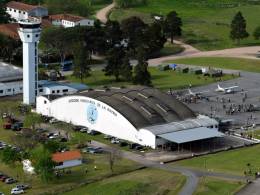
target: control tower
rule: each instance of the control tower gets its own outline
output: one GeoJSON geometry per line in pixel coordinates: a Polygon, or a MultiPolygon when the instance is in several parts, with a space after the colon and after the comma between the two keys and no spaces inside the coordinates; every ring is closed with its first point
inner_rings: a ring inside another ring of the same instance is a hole
{"type": "Polygon", "coordinates": [[[19,27],[18,31],[20,38],[23,43],[23,103],[28,105],[35,104],[38,88],[38,43],[40,38],[41,28],[41,24],[40,20],[34,19],[26,19],[28,20],[23,20],[19,21],[19,27]]]}

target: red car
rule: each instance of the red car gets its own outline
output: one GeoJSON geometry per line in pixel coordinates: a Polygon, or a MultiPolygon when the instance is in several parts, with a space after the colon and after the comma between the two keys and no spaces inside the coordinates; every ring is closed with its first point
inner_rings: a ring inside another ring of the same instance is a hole
{"type": "Polygon", "coordinates": [[[4,129],[11,129],[11,123],[4,123],[3,126],[4,129]]]}
{"type": "Polygon", "coordinates": [[[1,177],[0,176],[0,181],[5,182],[5,181],[8,177],[4,175],[1,177]]]}

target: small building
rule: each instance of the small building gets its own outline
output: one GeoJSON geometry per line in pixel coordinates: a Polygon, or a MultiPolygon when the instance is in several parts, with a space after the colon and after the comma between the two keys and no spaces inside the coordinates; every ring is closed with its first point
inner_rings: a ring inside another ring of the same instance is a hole
{"type": "MultiPolygon", "coordinates": [[[[73,94],[82,91],[89,89],[87,85],[76,83],[66,83],[54,82],[42,80],[38,82],[38,95],[64,95],[73,94]]],[[[20,94],[24,93],[23,92],[23,82],[21,81],[17,81],[13,82],[0,82],[0,97],[3,96],[10,96],[20,94]]]]}
{"type": "Polygon", "coordinates": [[[19,2],[13,1],[11,1],[7,3],[6,7],[6,11],[11,17],[12,18],[17,21],[27,19],[30,17],[41,17],[48,16],[48,9],[44,7],[40,6],[32,5],[19,2]]]}
{"type": "Polygon", "coordinates": [[[49,17],[50,22],[51,21],[53,25],[57,26],[61,26],[65,28],[73,27],[78,26],[94,26],[94,20],[89,19],[79,16],[68,14],[58,14],[54,15],[50,15],[49,17]]]}
{"type": "Polygon", "coordinates": [[[10,96],[20,94],[24,93],[23,92],[23,86],[22,81],[14,82],[0,83],[0,97],[3,96],[10,96]]]}
{"type": "Polygon", "coordinates": [[[56,153],[52,155],[52,159],[56,164],[55,169],[60,169],[69,168],[81,165],[82,163],[82,156],[80,152],[76,150],[74,151],[69,151],[56,153]]]}

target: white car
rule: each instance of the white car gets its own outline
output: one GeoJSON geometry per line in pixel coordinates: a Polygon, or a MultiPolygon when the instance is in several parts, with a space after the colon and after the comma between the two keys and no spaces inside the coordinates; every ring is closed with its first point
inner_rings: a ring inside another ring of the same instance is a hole
{"type": "Polygon", "coordinates": [[[11,193],[12,195],[19,194],[23,194],[24,192],[24,190],[22,189],[17,188],[13,188],[11,191],[11,193]]]}
{"type": "Polygon", "coordinates": [[[55,133],[47,138],[51,139],[55,139],[59,138],[59,134],[57,133],[55,133]]]}
{"type": "Polygon", "coordinates": [[[121,141],[117,138],[112,138],[111,141],[112,144],[119,144],[120,142],[121,141]]]}
{"type": "Polygon", "coordinates": [[[86,127],[79,130],[81,131],[79,132],[86,133],[90,130],[86,127]]]}
{"type": "Polygon", "coordinates": [[[57,119],[53,118],[49,120],[49,123],[53,124],[59,122],[57,119]]]}

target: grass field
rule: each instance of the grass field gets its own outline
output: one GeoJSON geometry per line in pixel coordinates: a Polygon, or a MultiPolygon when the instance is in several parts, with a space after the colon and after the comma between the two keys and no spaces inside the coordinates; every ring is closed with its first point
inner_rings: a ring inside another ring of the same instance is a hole
{"type": "MultiPolygon", "coordinates": [[[[255,22],[255,18],[259,18],[260,14],[259,10],[260,8],[259,1],[233,0],[210,0],[206,1],[202,0],[149,0],[147,5],[124,10],[118,9],[114,10],[110,16],[113,19],[121,20],[130,16],[136,15],[139,16],[147,22],[151,22],[151,13],[163,14],[164,15],[173,10],[177,11],[183,20],[183,31],[184,29],[183,37],[184,41],[191,44],[196,47],[203,50],[212,50],[226,48],[237,47],[237,44],[230,40],[229,36],[230,28],[229,26],[234,15],[239,11],[241,11],[247,21],[248,32],[252,34],[254,30],[259,23],[255,22]]],[[[260,43],[260,41],[256,41],[251,35],[250,37],[242,41],[240,46],[251,45],[255,45],[260,43]]]]}
{"type": "Polygon", "coordinates": [[[178,174],[175,174],[160,170],[154,169],[145,169],[137,171],[131,173],[118,176],[103,180],[99,182],[88,185],[85,186],[67,193],[64,195],[85,194],[83,195],[102,194],[120,195],[122,194],[126,195],[137,194],[147,195],[156,194],[170,194],[172,195],[177,194],[180,189],[183,185],[185,181],[185,177],[178,174]]]}
{"type": "Polygon", "coordinates": [[[206,177],[200,179],[199,185],[197,189],[194,194],[195,195],[231,195],[236,193],[244,184],[240,182],[236,181],[234,181],[222,180],[210,177],[206,177]]]}
{"type": "MultiPolygon", "coordinates": [[[[185,74],[175,71],[171,70],[165,71],[161,71],[157,68],[151,67],[149,70],[151,74],[152,78],[152,82],[153,86],[162,90],[167,90],[170,88],[176,89],[187,88],[191,83],[193,87],[194,86],[204,85],[215,82],[217,81],[213,78],[206,77],[200,76],[193,74],[185,74]]],[[[96,70],[91,73],[92,75],[84,80],[84,83],[91,87],[104,86],[126,86],[131,85],[131,83],[125,82],[115,82],[115,81],[114,77],[109,77],[104,75],[104,72],[96,70]]],[[[80,82],[80,80],[74,77],[70,76],[67,79],[74,82],[80,82]]],[[[225,80],[234,78],[230,75],[225,75],[222,79],[225,80]]]]}
{"type": "Polygon", "coordinates": [[[258,154],[260,149],[260,145],[256,145],[256,146],[245,148],[238,149],[230,151],[221,152],[216,154],[212,154],[205,156],[192,158],[192,159],[180,161],[171,164],[176,165],[176,164],[188,167],[192,167],[205,170],[205,162],[206,164],[206,169],[209,170],[217,172],[225,172],[234,174],[239,175],[244,175],[244,171],[247,169],[247,165],[249,162],[252,166],[254,170],[260,170],[260,158],[258,154]]]}
{"type": "Polygon", "coordinates": [[[254,72],[260,72],[260,60],[243,59],[237,58],[233,58],[213,57],[198,57],[196,58],[189,58],[177,59],[170,62],[173,63],[186,64],[195,65],[199,65],[201,66],[221,68],[228,69],[240,70],[254,72]]]}

